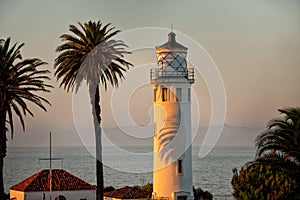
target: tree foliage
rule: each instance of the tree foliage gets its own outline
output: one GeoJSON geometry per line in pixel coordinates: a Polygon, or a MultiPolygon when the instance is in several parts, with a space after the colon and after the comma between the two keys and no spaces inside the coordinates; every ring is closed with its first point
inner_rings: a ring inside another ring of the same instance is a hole
{"type": "MultiPolygon", "coordinates": [[[[199,188],[193,187],[194,197],[195,200],[212,200],[213,198],[212,194],[210,192],[202,190],[199,186],[199,188]]],[[[150,192],[153,192],[153,184],[151,183],[147,183],[147,184],[140,186],[135,186],[142,190],[150,192]]]]}
{"type": "Polygon", "coordinates": [[[71,89],[77,92],[84,80],[90,88],[92,86],[94,87],[100,83],[106,88],[109,82],[113,87],[118,85],[120,80],[124,78],[123,73],[127,71],[125,69],[133,65],[124,59],[124,55],[131,53],[125,50],[127,46],[123,41],[111,39],[121,31],[115,29],[114,27],[110,28],[110,23],[103,26],[101,21],[96,22],[90,21],[83,24],[78,22],[79,28],[74,25],[70,25],[69,31],[72,33],[59,36],[64,43],[57,47],[56,51],[60,53],[55,60],[55,75],[59,81],[61,80],[60,86],[62,86],[68,91],[71,89]]]}
{"type": "Polygon", "coordinates": [[[139,189],[150,192],[153,192],[153,183],[148,183],[146,184],[141,186],[137,186],[139,189]]]}
{"type": "Polygon", "coordinates": [[[116,189],[112,186],[106,186],[108,187],[104,187],[104,192],[108,192],[113,191],[116,189]]]}
{"type": "Polygon", "coordinates": [[[291,107],[287,108],[278,110],[283,116],[270,120],[267,126],[267,129],[260,134],[255,140],[257,149],[257,157],[260,157],[271,152],[275,152],[275,151],[283,153],[286,159],[292,159],[300,163],[300,108],[296,107],[291,107]]]}
{"type": "Polygon", "coordinates": [[[238,199],[300,199],[300,108],[293,107],[283,109],[279,109],[279,111],[282,115],[281,117],[270,120],[265,131],[262,132],[255,140],[257,150],[256,151],[256,160],[245,165],[238,174],[237,169],[233,170],[232,184],[234,197],[238,199]]]}
{"type": "Polygon", "coordinates": [[[213,196],[210,192],[202,190],[200,187],[198,188],[193,187],[194,196],[194,200],[212,200],[213,198],[213,196]]]}
{"type": "MultiPolygon", "coordinates": [[[[13,115],[14,113],[18,117],[24,131],[25,127],[24,116],[27,114],[34,116],[28,106],[28,102],[36,105],[43,110],[46,111],[46,108],[43,103],[50,104],[48,100],[34,93],[37,92],[50,92],[51,85],[45,83],[44,81],[51,79],[46,75],[51,72],[48,70],[39,69],[39,67],[46,64],[46,63],[37,58],[29,59],[22,60],[22,57],[20,51],[24,44],[24,43],[19,45],[15,44],[10,48],[10,37],[6,40],[0,39],[0,108],[3,113],[6,121],[10,126],[11,136],[13,137],[14,130],[13,115]],[[6,116],[8,119],[6,120],[6,116]]],[[[8,130],[8,127],[1,127],[1,130],[5,129],[8,130]]]]}
{"type": "Polygon", "coordinates": [[[272,167],[271,165],[259,163],[253,163],[242,168],[238,174],[237,169],[233,169],[233,177],[231,182],[233,189],[233,196],[237,199],[242,200],[246,199],[259,200],[296,199],[300,199],[299,193],[300,189],[299,180],[295,177],[291,176],[288,172],[272,167]]]}

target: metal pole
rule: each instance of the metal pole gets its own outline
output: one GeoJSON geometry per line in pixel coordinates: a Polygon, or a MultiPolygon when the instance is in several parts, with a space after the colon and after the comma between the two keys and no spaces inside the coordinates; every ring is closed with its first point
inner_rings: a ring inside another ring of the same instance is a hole
{"type": "Polygon", "coordinates": [[[51,148],[51,144],[52,146],[51,141],[51,130],[50,132],[50,150],[49,148],[50,152],[50,167],[49,171],[50,177],[50,185],[49,183],[50,187],[50,200],[52,200],[52,161],[51,148]]]}

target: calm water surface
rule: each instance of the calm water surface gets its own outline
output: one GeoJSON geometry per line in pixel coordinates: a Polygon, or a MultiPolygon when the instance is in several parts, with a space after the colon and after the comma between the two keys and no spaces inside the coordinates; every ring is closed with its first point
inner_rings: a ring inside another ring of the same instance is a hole
{"type": "MultiPolygon", "coordinates": [[[[229,195],[233,192],[230,183],[232,176],[232,168],[239,168],[247,162],[254,159],[255,149],[250,146],[222,146],[214,148],[205,158],[198,158],[199,148],[193,147],[193,185],[209,191],[214,195],[229,195]]],[[[152,182],[152,173],[150,172],[152,168],[152,158],[151,151],[152,147],[124,147],[124,152],[128,151],[135,152],[151,152],[146,156],[132,157],[122,152],[111,149],[104,149],[104,161],[110,165],[104,167],[105,186],[111,185],[117,188],[129,185],[140,185],[148,182],[152,182]],[[126,166],[126,172],[119,170],[126,166]],[[145,171],[142,173],[130,173],[127,171],[136,172],[145,171]]],[[[8,193],[9,188],[37,172],[48,167],[50,162],[39,160],[41,158],[45,158],[49,157],[48,147],[35,147],[31,148],[27,147],[25,148],[9,148],[7,157],[5,158],[4,179],[5,189],[8,193]]],[[[84,180],[92,184],[96,182],[95,175],[95,163],[94,158],[85,147],[53,147],[53,157],[63,158],[63,162],[59,161],[53,161],[53,168],[62,168],[84,180]]]]}

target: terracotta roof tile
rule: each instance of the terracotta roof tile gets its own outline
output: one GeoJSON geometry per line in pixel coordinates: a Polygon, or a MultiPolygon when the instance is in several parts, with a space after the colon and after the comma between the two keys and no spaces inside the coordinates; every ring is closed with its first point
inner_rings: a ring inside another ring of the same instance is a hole
{"type": "Polygon", "coordinates": [[[106,192],[105,191],[104,196],[109,197],[117,198],[122,199],[137,199],[146,198],[150,198],[152,194],[150,193],[152,192],[144,191],[142,190],[137,187],[131,187],[127,186],[122,188],[114,190],[115,191],[106,192]]]}
{"type": "MultiPolygon", "coordinates": [[[[53,169],[52,172],[52,190],[55,191],[77,190],[96,190],[96,187],[84,181],[64,170],[60,169],[53,169]]],[[[49,191],[50,189],[50,179],[49,170],[47,169],[48,170],[43,170],[31,176],[10,188],[11,190],[24,191],[49,191]]]]}

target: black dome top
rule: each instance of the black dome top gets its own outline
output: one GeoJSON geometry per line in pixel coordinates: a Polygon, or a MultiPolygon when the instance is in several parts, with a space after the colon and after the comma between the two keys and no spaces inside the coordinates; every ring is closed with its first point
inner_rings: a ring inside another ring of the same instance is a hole
{"type": "Polygon", "coordinates": [[[176,42],[176,34],[174,32],[170,32],[168,35],[168,41],[162,45],[157,47],[158,48],[163,48],[172,50],[173,49],[187,50],[187,47],[185,47],[182,45],[176,42]]]}

